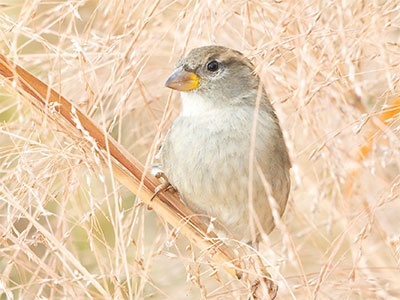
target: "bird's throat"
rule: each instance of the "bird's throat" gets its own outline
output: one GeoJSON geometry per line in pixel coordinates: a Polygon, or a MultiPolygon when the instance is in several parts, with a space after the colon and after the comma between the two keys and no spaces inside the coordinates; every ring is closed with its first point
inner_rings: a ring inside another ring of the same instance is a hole
{"type": "Polygon", "coordinates": [[[215,109],[215,105],[213,99],[204,98],[204,97],[192,92],[182,92],[181,94],[182,110],[181,115],[184,116],[192,116],[199,115],[210,112],[211,110],[215,109]]]}

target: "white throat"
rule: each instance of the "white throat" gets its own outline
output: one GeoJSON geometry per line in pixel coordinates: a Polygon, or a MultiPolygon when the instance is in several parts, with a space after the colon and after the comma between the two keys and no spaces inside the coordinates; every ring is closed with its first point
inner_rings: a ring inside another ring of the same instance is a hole
{"type": "Polygon", "coordinates": [[[181,94],[182,110],[181,115],[185,116],[189,116],[198,115],[211,111],[215,107],[212,102],[212,100],[206,99],[198,95],[193,93],[181,92],[181,94]]]}

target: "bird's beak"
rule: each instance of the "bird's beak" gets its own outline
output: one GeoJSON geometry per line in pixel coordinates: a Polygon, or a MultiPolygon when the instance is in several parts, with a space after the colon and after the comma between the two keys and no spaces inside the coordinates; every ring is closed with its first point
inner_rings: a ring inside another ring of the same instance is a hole
{"type": "Polygon", "coordinates": [[[195,73],[186,71],[181,67],[180,67],[173,72],[167,80],[165,84],[166,87],[180,91],[184,91],[183,92],[192,90],[198,88],[199,84],[199,78],[195,73]]]}

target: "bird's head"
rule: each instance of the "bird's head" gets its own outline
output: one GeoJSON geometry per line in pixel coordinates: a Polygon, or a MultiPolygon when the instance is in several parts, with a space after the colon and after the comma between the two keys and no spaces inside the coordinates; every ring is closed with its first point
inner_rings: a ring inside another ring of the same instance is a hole
{"type": "Polygon", "coordinates": [[[166,87],[186,93],[194,94],[203,98],[214,99],[219,102],[233,102],[242,101],[246,98],[252,98],[257,92],[259,81],[258,76],[254,74],[254,67],[250,61],[239,52],[222,46],[207,46],[193,49],[187,56],[182,56],[175,65],[175,70],[165,83],[166,87]]]}

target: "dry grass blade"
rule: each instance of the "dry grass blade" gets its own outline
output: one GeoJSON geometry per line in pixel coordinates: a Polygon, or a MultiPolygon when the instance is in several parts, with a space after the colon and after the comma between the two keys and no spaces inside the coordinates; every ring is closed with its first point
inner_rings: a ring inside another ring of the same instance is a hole
{"type": "MultiPolygon", "coordinates": [[[[49,113],[49,107],[53,108],[61,119],[65,120],[90,138],[111,158],[112,170],[114,176],[123,184],[149,206],[166,221],[176,228],[198,247],[209,254],[215,262],[222,265],[234,277],[241,278],[239,258],[212,232],[207,233],[207,227],[199,218],[195,217],[192,213],[179,199],[176,194],[160,191],[152,201],[150,199],[159,183],[155,177],[146,173],[144,168],[138,160],[128,154],[114,139],[95,124],[81,111],[70,102],[27,71],[11,62],[5,57],[0,54],[0,75],[15,89],[22,94],[43,112],[49,113]]],[[[255,276],[243,276],[246,286],[254,285],[255,276]]],[[[275,293],[276,289],[271,281],[270,288],[271,292],[275,293]]]]}

